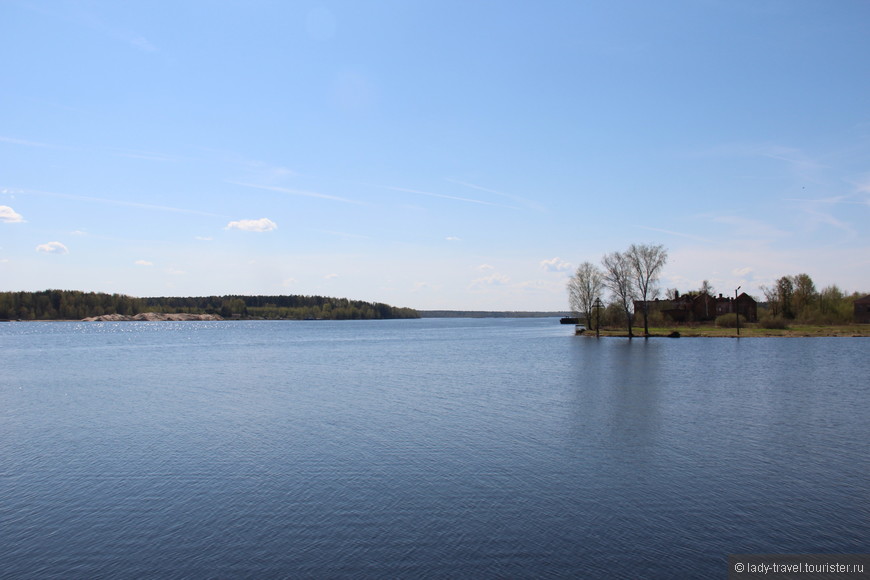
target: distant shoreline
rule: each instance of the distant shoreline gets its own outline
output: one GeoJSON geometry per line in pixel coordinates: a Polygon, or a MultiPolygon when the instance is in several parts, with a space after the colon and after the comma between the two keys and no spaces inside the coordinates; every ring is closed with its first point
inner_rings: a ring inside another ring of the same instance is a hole
{"type": "Polygon", "coordinates": [[[562,311],[478,311],[456,310],[421,310],[417,310],[421,318],[552,318],[550,317],[559,318],[571,315],[570,313],[562,311]]]}

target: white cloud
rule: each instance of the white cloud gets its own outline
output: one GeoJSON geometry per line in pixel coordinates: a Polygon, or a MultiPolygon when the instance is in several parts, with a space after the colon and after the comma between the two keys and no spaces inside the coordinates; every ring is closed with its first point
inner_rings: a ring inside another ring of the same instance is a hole
{"type": "Polygon", "coordinates": [[[331,273],[324,276],[323,278],[327,280],[331,280],[337,278],[339,274],[335,273],[331,273]]]}
{"type": "Polygon", "coordinates": [[[540,262],[540,266],[544,269],[551,272],[558,272],[567,271],[571,269],[571,264],[563,260],[558,257],[553,258],[548,260],[544,260],[540,262]]]}
{"type": "Polygon", "coordinates": [[[740,277],[744,277],[754,271],[751,267],[743,267],[741,268],[737,268],[732,271],[732,275],[740,277]]]}
{"type": "Polygon", "coordinates": [[[229,222],[225,229],[237,229],[245,231],[258,232],[266,232],[274,230],[277,228],[277,224],[266,217],[255,220],[241,220],[229,222]]]}
{"type": "Polygon", "coordinates": [[[495,274],[473,280],[470,285],[471,288],[479,288],[493,286],[502,286],[507,285],[510,281],[509,277],[499,273],[493,273],[495,274]]]}
{"type": "Polygon", "coordinates": [[[449,236],[445,238],[448,241],[461,241],[461,238],[460,238],[456,236],[449,236]]]}
{"type": "Polygon", "coordinates": [[[213,239],[212,237],[202,236],[195,236],[195,239],[201,241],[212,241],[213,239]]]}
{"type": "Polygon", "coordinates": [[[13,210],[13,208],[3,205],[5,206],[0,206],[0,222],[11,223],[16,223],[25,222],[22,216],[13,210]]]}
{"type": "Polygon", "coordinates": [[[477,265],[477,270],[484,271],[494,270],[494,266],[487,264],[482,264],[478,266],[477,265]]]}
{"type": "Polygon", "coordinates": [[[70,253],[68,249],[64,244],[54,241],[43,244],[37,246],[35,251],[39,252],[59,254],[65,254],[70,253]]]}
{"type": "Polygon", "coordinates": [[[135,260],[134,264],[142,266],[151,266],[155,265],[152,262],[144,260],[135,260]]]}
{"type": "Polygon", "coordinates": [[[417,292],[428,290],[439,290],[443,287],[440,285],[434,285],[430,283],[426,282],[417,282],[413,284],[411,291],[416,293],[417,292]]]}

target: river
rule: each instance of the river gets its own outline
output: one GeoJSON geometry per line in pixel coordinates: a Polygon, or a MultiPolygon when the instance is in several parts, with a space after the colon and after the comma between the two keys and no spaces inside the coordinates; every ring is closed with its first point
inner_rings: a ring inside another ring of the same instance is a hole
{"type": "Polygon", "coordinates": [[[387,321],[229,322],[3,323],[0,327],[0,578],[689,578],[724,577],[729,553],[865,553],[870,532],[870,342],[863,338],[633,339],[576,337],[555,319],[424,319],[387,321]]]}

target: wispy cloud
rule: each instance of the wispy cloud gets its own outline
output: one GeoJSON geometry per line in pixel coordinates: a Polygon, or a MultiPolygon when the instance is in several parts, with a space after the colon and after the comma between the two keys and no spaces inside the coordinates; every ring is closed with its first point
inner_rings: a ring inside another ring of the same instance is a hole
{"type": "Polygon", "coordinates": [[[442,289],[444,285],[439,285],[426,282],[415,282],[411,288],[411,292],[417,293],[418,292],[431,290],[434,291],[438,291],[442,289]]]}
{"type": "Polygon", "coordinates": [[[256,181],[261,182],[265,180],[272,181],[283,179],[283,178],[297,176],[297,172],[288,168],[282,166],[278,166],[259,160],[241,160],[240,163],[251,173],[257,176],[256,181]]]}
{"type": "Polygon", "coordinates": [[[652,231],[663,233],[674,236],[682,237],[695,240],[697,241],[709,243],[710,241],[709,239],[689,234],[663,229],[644,226],[637,226],[638,228],[647,230],[652,231]]]}
{"type": "Polygon", "coordinates": [[[227,181],[227,183],[244,187],[278,192],[291,195],[315,198],[354,204],[363,204],[363,202],[346,198],[315,192],[288,188],[276,186],[260,185],[248,183],[232,181],[227,181]]]}
{"type": "Polygon", "coordinates": [[[786,237],[788,233],[767,223],[759,220],[733,215],[714,215],[710,217],[712,221],[730,226],[734,229],[733,235],[741,237],[754,238],[773,238],[786,237]]]}
{"type": "Polygon", "coordinates": [[[515,195],[506,193],[478,185],[463,181],[447,178],[446,181],[469,188],[489,193],[510,199],[514,201],[536,210],[541,211],[545,209],[542,205],[534,201],[515,195]]]}
{"type": "MultiPolygon", "coordinates": [[[[807,203],[834,205],[844,204],[851,205],[861,205],[870,206],[870,198],[855,199],[854,196],[848,195],[842,195],[838,196],[833,196],[825,198],[784,198],[784,201],[792,202],[807,203]]],[[[870,185],[866,186],[868,192],[870,192],[870,185]]]]}
{"type": "Polygon", "coordinates": [[[550,259],[544,260],[540,262],[540,266],[545,270],[551,272],[562,272],[566,271],[571,270],[572,267],[570,263],[565,261],[558,257],[555,257],[550,259]]]}
{"type": "Polygon", "coordinates": [[[167,162],[175,162],[177,159],[163,154],[146,152],[115,152],[114,155],[120,157],[150,161],[167,162]]]}
{"type": "Polygon", "coordinates": [[[53,148],[54,146],[47,144],[39,142],[25,140],[1,136],[0,137],[0,142],[18,145],[33,147],[53,148]]]}
{"type": "Polygon", "coordinates": [[[36,251],[41,253],[64,254],[70,253],[68,249],[65,245],[60,242],[53,241],[47,243],[36,246],[36,251]]]}
{"type": "Polygon", "coordinates": [[[469,289],[481,289],[494,286],[504,286],[510,283],[510,279],[508,276],[498,273],[494,273],[490,275],[472,280],[469,289]]]}
{"type": "Polygon", "coordinates": [[[0,205],[0,222],[9,223],[20,223],[24,222],[23,216],[19,214],[10,207],[4,205],[0,205]]]}
{"type": "Polygon", "coordinates": [[[461,241],[461,238],[460,238],[456,236],[448,236],[444,239],[447,241],[461,241]]]}
{"type": "Polygon", "coordinates": [[[808,229],[814,229],[819,225],[826,225],[854,235],[855,231],[851,225],[833,216],[830,212],[822,211],[818,208],[816,203],[811,202],[809,203],[800,204],[800,208],[806,221],[808,229]]]}
{"type": "Polygon", "coordinates": [[[122,32],[115,35],[119,38],[127,42],[132,46],[143,51],[150,52],[154,52],[158,50],[157,47],[145,38],[134,33],[124,33],[122,32]]]}
{"type": "Polygon", "coordinates": [[[99,203],[118,206],[157,211],[188,214],[220,218],[225,218],[226,216],[203,211],[141,203],[121,200],[117,200],[87,196],[32,190],[17,190],[16,193],[21,194],[53,197],[93,203],[99,203]]]}
{"type": "Polygon", "coordinates": [[[345,232],[330,230],[314,230],[322,233],[348,239],[370,239],[370,236],[345,232]]]}
{"type": "Polygon", "coordinates": [[[381,186],[384,188],[394,191],[410,193],[437,198],[453,200],[468,203],[499,207],[503,207],[511,209],[519,209],[515,207],[477,199],[467,198],[430,192],[394,186],[381,186]]]}
{"type": "Polygon", "coordinates": [[[688,152],[684,155],[691,158],[723,158],[727,159],[740,158],[751,158],[772,160],[784,167],[792,176],[804,182],[819,183],[825,171],[830,170],[831,166],[822,162],[819,159],[798,148],[772,143],[728,143],[696,151],[688,152]]]}
{"type": "Polygon", "coordinates": [[[757,146],[756,154],[760,156],[784,162],[800,172],[813,172],[830,167],[817,161],[808,156],[800,150],[795,148],[776,145],[757,146]]]}
{"type": "Polygon", "coordinates": [[[225,229],[235,229],[252,232],[267,232],[277,229],[277,224],[268,218],[259,218],[261,219],[251,220],[252,219],[232,221],[228,223],[225,229]]]}
{"type": "Polygon", "coordinates": [[[155,52],[158,50],[156,46],[142,35],[125,27],[108,23],[91,12],[87,11],[86,7],[75,5],[77,9],[76,13],[70,15],[69,18],[107,37],[144,52],[155,52]]]}
{"type": "Polygon", "coordinates": [[[149,267],[155,265],[151,262],[146,260],[137,260],[133,263],[136,265],[149,267]]]}

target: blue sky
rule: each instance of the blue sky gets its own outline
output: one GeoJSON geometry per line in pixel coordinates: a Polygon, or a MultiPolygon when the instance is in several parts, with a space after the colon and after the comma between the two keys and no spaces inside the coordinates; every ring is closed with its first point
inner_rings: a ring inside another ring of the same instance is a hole
{"type": "Polygon", "coordinates": [[[864,1],[812,2],[796,0],[626,2],[396,1],[112,2],[32,2],[2,0],[0,63],[0,290],[80,289],[138,295],[323,294],[425,309],[565,310],[565,281],[575,266],[635,243],[663,244],[671,253],[660,284],[687,292],[708,278],[717,291],[730,294],[738,285],[752,294],[782,275],[808,272],[819,287],[836,284],[846,291],[870,291],[870,34],[870,3],[864,1]]]}

